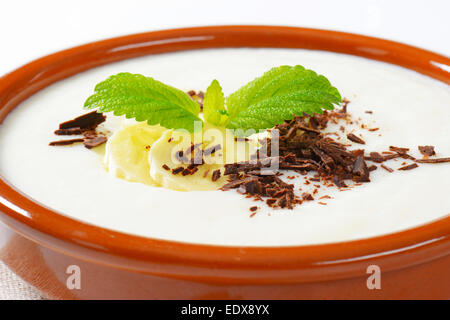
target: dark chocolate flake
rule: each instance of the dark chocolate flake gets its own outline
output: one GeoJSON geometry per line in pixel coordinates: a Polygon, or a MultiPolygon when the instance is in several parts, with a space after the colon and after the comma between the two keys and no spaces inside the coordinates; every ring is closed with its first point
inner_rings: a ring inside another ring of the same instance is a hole
{"type": "Polygon", "coordinates": [[[220,178],[221,174],[220,170],[218,169],[214,171],[213,170],[212,177],[213,178],[211,178],[213,182],[217,181],[220,178]]]}
{"type": "Polygon", "coordinates": [[[416,159],[415,161],[418,163],[426,163],[430,164],[437,163],[441,163],[450,162],[450,157],[446,157],[448,158],[442,158],[424,159],[416,159]]]}
{"type": "Polygon", "coordinates": [[[184,169],[185,168],[181,166],[179,167],[178,167],[174,169],[172,169],[172,173],[175,175],[183,171],[184,169]]]}
{"type": "Polygon", "coordinates": [[[419,166],[415,163],[412,164],[408,165],[398,168],[400,169],[397,170],[404,170],[402,171],[409,170],[410,170],[418,167],[419,166]]]}
{"type": "MultiPolygon", "coordinates": [[[[385,156],[383,156],[377,152],[370,152],[370,156],[369,157],[365,157],[365,160],[373,161],[374,162],[381,163],[387,160],[385,156]]],[[[395,155],[393,156],[398,157],[398,155],[395,155]]]]}
{"type": "Polygon", "coordinates": [[[404,154],[410,150],[409,148],[404,148],[392,146],[391,146],[388,148],[392,151],[402,154],[404,154]]]}
{"type": "Polygon", "coordinates": [[[312,201],[314,200],[313,196],[309,193],[305,192],[306,193],[302,193],[302,199],[305,201],[312,201]]]}
{"type": "Polygon", "coordinates": [[[361,155],[356,158],[356,159],[353,165],[353,169],[352,171],[355,176],[355,181],[360,182],[369,182],[369,171],[365,162],[364,157],[361,155]]]}
{"type": "Polygon", "coordinates": [[[231,189],[236,188],[248,182],[258,180],[258,177],[252,176],[241,179],[239,179],[231,181],[223,186],[222,187],[221,189],[224,191],[231,189]]]}
{"type": "Polygon", "coordinates": [[[92,111],[92,112],[85,114],[68,121],[64,122],[59,125],[59,129],[79,128],[82,129],[91,129],[96,127],[100,124],[104,122],[106,118],[102,113],[98,113],[97,111],[92,111]]]}
{"type": "Polygon", "coordinates": [[[359,137],[352,133],[349,133],[347,136],[348,139],[353,142],[360,144],[365,144],[365,141],[359,137]]]}
{"type": "Polygon", "coordinates": [[[107,141],[107,138],[104,136],[95,136],[97,137],[85,138],[83,143],[86,148],[91,149],[95,147],[99,146],[107,141]]]}
{"type": "Polygon", "coordinates": [[[59,146],[70,145],[75,143],[84,142],[84,139],[82,138],[76,138],[78,139],[61,140],[49,142],[49,146],[59,146]]]}
{"type": "Polygon", "coordinates": [[[436,154],[434,148],[434,146],[418,146],[418,148],[421,154],[425,156],[434,156],[436,154]]]}
{"type": "Polygon", "coordinates": [[[75,128],[62,129],[58,129],[53,132],[57,135],[79,135],[83,133],[82,129],[79,127],[73,127],[75,128]]]}
{"type": "Polygon", "coordinates": [[[347,112],[347,107],[350,102],[348,99],[344,98],[343,97],[342,110],[341,108],[340,112],[346,114],[347,112]]]}

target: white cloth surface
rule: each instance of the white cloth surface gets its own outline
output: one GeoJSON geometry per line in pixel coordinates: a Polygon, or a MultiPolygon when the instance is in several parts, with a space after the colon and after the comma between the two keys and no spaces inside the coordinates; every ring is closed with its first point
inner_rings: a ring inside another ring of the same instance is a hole
{"type": "Polygon", "coordinates": [[[19,277],[12,272],[4,263],[0,261],[0,300],[38,300],[45,299],[44,295],[40,293],[37,289],[31,286],[25,282],[19,277]]]}
{"type": "MultiPolygon", "coordinates": [[[[320,0],[314,1],[280,0],[274,2],[270,0],[251,1],[230,0],[225,3],[219,2],[215,5],[209,0],[201,0],[190,2],[179,0],[167,0],[163,2],[127,0],[126,5],[127,14],[123,14],[124,0],[104,0],[92,1],[84,0],[70,1],[44,0],[39,1],[17,0],[2,2],[2,19],[0,19],[0,30],[8,30],[2,33],[2,43],[4,48],[0,51],[0,76],[27,62],[46,54],[94,40],[127,34],[168,28],[209,25],[246,24],[289,25],[336,30],[363,34],[403,42],[449,55],[450,44],[447,40],[450,21],[447,17],[450,7],[450,0],[403,0],[399,1],[379,0],[360,1],[356,0],[320,0]]],[[[11,272],[4,264],[0,262],[0,299],[43,299],[43,295],[11,272]]]]}

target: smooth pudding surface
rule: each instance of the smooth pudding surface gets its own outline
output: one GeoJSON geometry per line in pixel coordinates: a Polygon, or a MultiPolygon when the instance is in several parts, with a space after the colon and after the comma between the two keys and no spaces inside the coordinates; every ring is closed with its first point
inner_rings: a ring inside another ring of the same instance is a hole
{"type": "MultiPolygon", "coordinates": [[[[220,81],[226,95],[274,66],[300,64],[326,76],[351,102],[347,107],[355,119],[361,117],[364,123],[379,131],[355,130],[364,136],[366,151],[387,151],[390,145],[411,148],[411,155],[421,158],[417,145],[432,145],[436,147],[437,157],[450,156],[450,90],[447,86],[406,69],[351,56],[315,51],[283,49],[218,49],[156,55],[124,61],[88,71],[53,85],[27,100],[8,116],[0,128],[0,173],[13,185],[39,202],[63,214],[95,225],[133,234],[163,239],[207,244],[265,246],[302,245],[352,240],[389,233],[425,223],[447,215],[450,211],[450,163],[431,165],[419,164],[419,168],[409,171],[388,172],[379,168],[371,173],[371,182],[341,193],[337,188],[320,188],[316,198],[327,195],[333,198],[322,201],[328,205],[319,205],[317,201],[304,203],[293,210],[274,210],[232,191],[203,191],[181,192],[129,182],[110,175],[104,168],[97,152],[87,150],[81,145],[55,148],[48,146],[48,142],[55,139],[53,132],[59,123],[83,113],[82,105],[97,83],[118,72],[140,73],[185,90],[205,90],[214,77],[220,81]],[[250,219],[249,207],[256,205],[261,208],[256,215],[250,219]]],[[[114,131],[121,119],[108,117],[105,126],[114,131]]],[[[385,164],[394,169],[401,167],[403,158],[385,164]]],[[[288,182],[303,188],[303,176],[288,182]]]]}

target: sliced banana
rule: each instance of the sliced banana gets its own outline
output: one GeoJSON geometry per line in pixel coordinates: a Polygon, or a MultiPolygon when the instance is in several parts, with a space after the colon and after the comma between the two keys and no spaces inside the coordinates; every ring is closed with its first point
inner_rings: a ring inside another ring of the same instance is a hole
{"type": "Polygon", "coordinates": [[[159,140],[154,143],[149,153],[150,173],[151,178],[162,186],[168,188],[180,191],[207,190],[216,190],[222,186],[227,182],[227,178],[223,176],[224,163],[249,160],[251,154],[255,152],[258,145],[256,140],[244,141],[240,140],[236,141],[231,131],[209,125],[206,125],[202,132],[194,134],[184,132],[169,130],[163,134],[159,140]],[[173,173],[173,169],[181,168],[187,169],[192,160],[191,153],[186,151],[195,145],[194,154],[197,154],[203,150],[203,157],[204,164],[197,163],[196,170],[193,174],[189,174],[183,175],[183,172],[173,173]],[[212,173],[219,169],[221,172],[221,176],[217,181],[212,181],[212,173]],[[180,151],[183,152],[184,160],[180,156],[180,151]],[[217,150],[214,152],[207,152],[213,149],[217,150]]]}
{"type": "Polygon", "coordinates": [[[108,171],[115,176],[129,181],[142,183],[155,186],[160,185],[149,175],[150,169],[148,158],[148,154],[153,145],[167,129],[160,126],[149,126],[145,121],[140,123],[129,125],[125,125],[114,133],[108,140],[106,145],[104,162],[108,171]]]}
{"type": "Polygon", "coordinates": [[[164,133],[160,139],[154,143],[149,153],[148,158],[150,165],[150,174],[151,178],[163,187],[180,191],[207,190],[215,190],[224,184],[223,177],[213,182],[209,173],[224,166],[213,164],[205,164],[197,166],[198,171],[191,175],[184,175],[180,172],[176,174],[172,173],[172,169],[176,169],[182,167],[187,168],[189,164],[187,161],[183,163],[177,160],[176,153],[183,150],[187,150],[191,145],[191,135],[187,133],[180,134],[180,132],[171,130],[164,133]]]}

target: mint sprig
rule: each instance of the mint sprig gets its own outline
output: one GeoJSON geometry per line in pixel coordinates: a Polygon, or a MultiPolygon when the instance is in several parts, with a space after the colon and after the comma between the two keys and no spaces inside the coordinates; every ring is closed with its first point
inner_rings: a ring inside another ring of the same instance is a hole
{"type": "Polygon", "coordinates": [[[325,76],[318,75],[313,71],[298,65],[296,66],[282,66],[273,68],[260,77],[255,79],[235,92],[230,95],[226,101],[229,115],[228,128],[246,130],[251,129],[255,130],[269,128],[286,120],[291,120],[294,114],[299,115],[306,113],[311,115],[315,113],[322,113],[324,109],[333,110],[333,104],[337,104],[341,102],[341,97],[337,89],[332,86],[325,76]]]}
{"type": "Polygon", "coordinates": [[[137,74],[124,73],[120,73],[110,77],[104,81],[96,85],[94,94],[87,99],[83,108],[90,109],[97,108],[101,112],[113,112],[114,115],[119,116],[124,115],[128,118],[134,118],[138,121],[146,121],[150,125],[159,124],[167,128],[182,128],[192,132],[194,129],[194,121],[202,121],[198,116],[200,110],[199,105],[195,102],[184,92],[180,90],[164,84],[152,78],[137,74]]]}
{"type": "MultiPolygon", "coordinates": [[[[254,130],[270,128],[292,118],[294,115],[322,113],[323,109],[332,110],[342,99],[337,89],[331,85],[327,78],[301,66],[281,66],[272,69],[247,84],[229,96],[225,101],[222,89],[217,80],[213,80],[205,95],[203,112],[205,121],[212,124],[233,129],[254,130]]],[[[128,118],[134,118],[138,121],[147,121],[150,125],[159,124],[167,128],[194,130],[194,121],[201,121],[199,117],[199,106],[184,92],[153,79],[136,74],[121,73],[111,77],[95,86],[95,93],[86,100],[85,105],[86,109],[98,108],[100,112],[112,112],[116,115],[124,115],[128,118]]]]}

